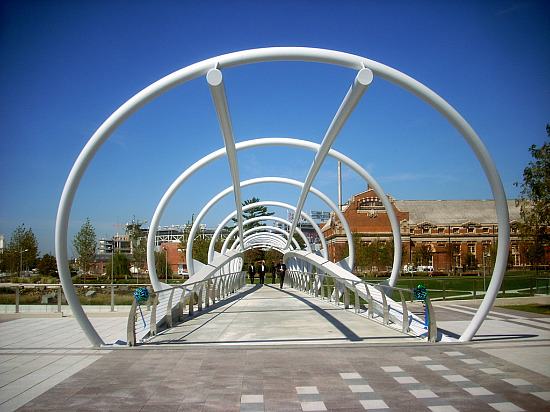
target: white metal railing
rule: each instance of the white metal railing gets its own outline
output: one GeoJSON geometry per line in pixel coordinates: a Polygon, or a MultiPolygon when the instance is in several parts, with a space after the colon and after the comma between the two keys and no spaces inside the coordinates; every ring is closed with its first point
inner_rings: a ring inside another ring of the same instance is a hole
{"type": "Polygon", "coordinates": [[[188,317],[194,316],[196,310],[200,312],[204,307],[208,307],[218,301],[225,299],[245,286],[246,272],[236,272],[211,277],[197,282],[190,282],[160,290],[149,294],[149,299],[147,303],[151,305],[151,310],[144,315],[138,312],[138,302],[136,298],[132,304],[128,319],[127,332],[127,346],[134,346],[139,342],[155,335],[162,329],[172,328],[176,323],[186,320],[185,312],[187,307],[188,317]],[[145,320],[146,314],[149,322],[145,320]]]}
{"type": "Polygon", "coordinates": [[[289,286],[319,298],[333,303],[338,306],[342,305],[346,309],[353,307],[355,313],[362,315],[366,312],[367,318],[380,321],[384,325],[392,327],[398,326],[403,333],[412,333],[417,336],[426,335],[425,329],[427,324],[427,341],[436,343],[438,336],[436,318],[431,301],[427,295],[423,300],[426,309],[427,319],[423,322],[408,311],[405,295],[410,294],[410,302],[414,297],[414,290],[400,288],[379,284],[372,284],[361,280],[357,281],[339,278],[333,275],[289,270],[286,275],[285,281],[289,286]],[[399,292],[400,303],[393,300],[388,297],[393,292],[399,292]],[[361,297],[366,303],[366,310],[361,308],[361,297]],[[353,295],[353,304],[349,301],[353,295]]]}

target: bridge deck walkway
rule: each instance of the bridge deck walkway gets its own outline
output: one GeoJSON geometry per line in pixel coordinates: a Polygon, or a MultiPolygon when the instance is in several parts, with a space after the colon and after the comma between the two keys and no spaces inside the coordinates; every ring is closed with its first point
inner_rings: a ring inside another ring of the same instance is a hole
{"type": "Polygon", "coordinates": [[[147,345],[256,345],[366,343],[397,342],[404,343],[423,341],[415,337],[407,335],[357,315],[351,310],[344,310],[343,306],[337,307],[332,303],[286,287],[282,290],[277,286],[269,284],[259,285],[247,285],[246,290],[230,299],[207,309],[198,316],[190,318],[173,328],[162,332],[150,341],[147,345]]]}

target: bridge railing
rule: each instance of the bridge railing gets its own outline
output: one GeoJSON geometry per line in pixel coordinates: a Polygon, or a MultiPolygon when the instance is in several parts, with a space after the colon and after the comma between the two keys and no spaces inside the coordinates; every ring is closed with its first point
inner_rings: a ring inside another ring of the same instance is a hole
{"type": "Polygon", "coordinates": [[[221,300],[225,299],[245,286],[245,271],[214,276],[197,282],[189,282],[150,293],[149,300],[152,304],[150,310],[144,315],[137,298],[133,301],[128,318],[127,331],[127,346],[135,346],[137,342],[153,336],[162,330],[173,327],[176,323],[184,321],[186,317],[192,317],[195,313],[195,307],[199,311],[221,300]],[[149,322],[145,321],[147,315],[149,322]]]}
{"type": "MultiPolygon", "coordinates": [[[[412,303],[414,299],[414,290],[395,287],[385,285],[339,278],[329,274],[323,274],[290,270],[287,276],[287,282],[291,287],[332,303],[338,306],[343,305],[344,309],[349,309],[353,306],[354,312],[362,315],[366,312],[367,318],[372,319],[377,315],[381,319],[381,323],[390,327],[390,323],[401,324],[401,331],[408,334],[414,326],[418,330],[418,322],[409,312],[407,305],[407,296],[412,303]],[[388,298],[394,292],[399,292],[400,303],[388,298]],[[361,298],[366,302],[366,309],[362,309],[361,298]]],[[[438,335],[436,317],[430,298],[426,296],[423,300],[426,321],[420,326],[427,329],[427,341],[436,343],[438,335]]],[[[420,335],[417,330],[416,335],[420,335]]]]}

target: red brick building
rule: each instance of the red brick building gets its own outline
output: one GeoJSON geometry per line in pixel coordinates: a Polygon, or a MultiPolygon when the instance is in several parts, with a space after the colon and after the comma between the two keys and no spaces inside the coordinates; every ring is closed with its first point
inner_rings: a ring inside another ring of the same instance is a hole
{"type": "MultiPolygon", "coordinates": [[[[403,247],[402,265],[413,263],[419,250],[429,251],[429,261],[425,263],[438,271],[446,271],[464,268],[466,256],[471,254],[481,268],[484,260],[489,259],[492,248],[496,245],[498,234],[498,223],[494,204],[494,200],[428,200],[398,201],[388,196],[395,211],[399,224],[403,247]]],[[[371,189],[351,197],[343,207],[342,212],[349,224],[351,229],[360,239],[361,245],[365,246],[374,241],[393,243],[393,237],[389,218],[378,196],[373,190],[371,189]]],[[[335,214],[331,212],[331,216],[321,229],[326,238],[331,261],[338,261],[347,249],[347,242],[343,228],[335,214]]],[[[511,249],[514,267],[523,265],[518,248],[519,237],[516,231],[516,225],[519,220],[519,208],[515,206],[515,200],[508,200],[511,224],[511,249]]],[[[378,268],[385,271],[390,268],[378,268]]]]}

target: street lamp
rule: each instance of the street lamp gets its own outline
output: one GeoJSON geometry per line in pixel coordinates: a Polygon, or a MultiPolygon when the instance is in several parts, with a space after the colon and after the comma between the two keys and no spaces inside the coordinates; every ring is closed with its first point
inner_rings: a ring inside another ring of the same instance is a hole
{"type": "Polygon", "coordinates": [[[485,258],[487,257],[491,257],[490,252],[485,253],[484,251],[483,254],[483,274],[484,286],[484,290],[486,290],[486,273],[485,266],[486,268],[485,262],[485,258]]]}
{"type": "Polygon", "coordinates": [[[167,247],[163,247],[163,251],[164,250],[166,251],[165,256],[165,273],[166,283],[168,282],[167,277],[167,270],[168,266],[167,259],[168,249],[167,247]]]}
{"type": "Polygon", "coordinates": [[[23,276],[22,275],[22,253],[27,252],[29,249],[22,250],[21,248],[20,253],[20,268],[19,277],[23,276]]]}

